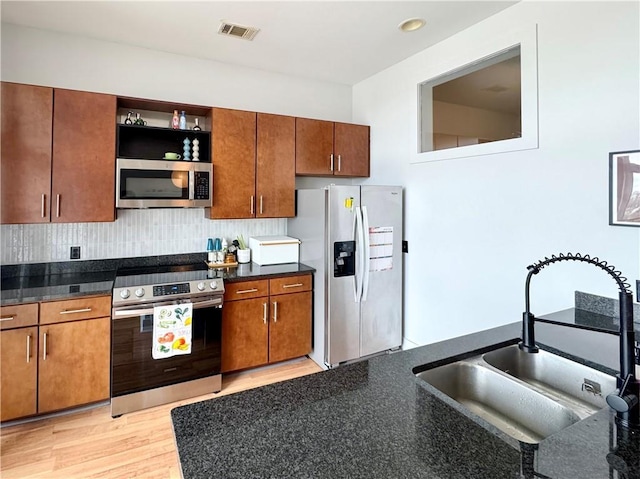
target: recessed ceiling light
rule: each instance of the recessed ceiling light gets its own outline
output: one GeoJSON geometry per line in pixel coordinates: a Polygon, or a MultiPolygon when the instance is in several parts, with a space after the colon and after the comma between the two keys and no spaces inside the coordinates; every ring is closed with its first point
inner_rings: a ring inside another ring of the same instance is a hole
{"type": "Polygon", "coordinates": [[[425,19],[417,18],[412,18],[404,21],[397,27],[404,32],[409,32],[417,30],[423,27],[426,23],[425,19]]]}

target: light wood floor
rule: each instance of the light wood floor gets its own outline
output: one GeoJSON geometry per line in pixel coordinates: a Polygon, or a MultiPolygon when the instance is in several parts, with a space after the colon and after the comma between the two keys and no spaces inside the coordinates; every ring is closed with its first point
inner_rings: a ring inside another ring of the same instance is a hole
{"type": "Polygon", "coordinates": [[[127,414],[115,419],[111,418],[109,405],[104,405],[85,410],[0,428],[0,475],[3,479],[62,478],[66,479],[87,478],[168,478],[175,479],[180,478],[179,462],[172,429],[170,410],[176,406],[213,398],[317,372],[321,370],[312,360],[306,358],[264,368],[224,376],[221,392],[127,414]]]}

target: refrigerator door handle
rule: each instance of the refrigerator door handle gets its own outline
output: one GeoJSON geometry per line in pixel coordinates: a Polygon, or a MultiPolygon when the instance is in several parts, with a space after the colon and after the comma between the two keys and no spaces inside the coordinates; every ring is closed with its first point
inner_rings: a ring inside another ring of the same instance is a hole
{"type": "Polygon", "coordinates": [[[362,206],[362,217],[363,239],[364,250],[363,253],[363,271],[362,288],[361,301],[367,301],[368,292],[370,269],[370,246],[369,223],[367,208],[366,206],[362,206]]]}
{"type": "Polygon", "coordinates": [[[364,261],[364,237],[361,208],[357,205],[355,208],[356,243],[356,251],[357,255],[356,257],[355,296],[355,302],[357,303],[361,302],[362,297],[363,279],[364,269],[363,271],[364,261]]]}

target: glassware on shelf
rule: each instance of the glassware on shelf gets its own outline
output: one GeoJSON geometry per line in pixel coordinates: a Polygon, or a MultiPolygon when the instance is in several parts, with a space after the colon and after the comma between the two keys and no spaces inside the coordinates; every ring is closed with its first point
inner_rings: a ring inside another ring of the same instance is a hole
{"type": "Polygon", "coordinates": [[[201,131],[201,127],[199,125],[199,119],[197,116],[195,119],[195,124],[193,128],[193,130],[197,131],[201,131]]]}
{"type": "Polygon", "coordinates": [[[124,124],[127,125],[131,125],[133,124],[133,120],[132,120],[131,116],[133,112],[131,111],[129,111],[125,120],[124,119],[124,124]]]}
{"type": "Polygon", "coordinates": [[[181,111],[181,113],[179,119],[179,129],[181,129],[183,130],[187,128],[186,123],[186,116],[185,111],[181,111]]]}
{"type": "Polygon", "coordinates": [[[171,127],[174,129],[178,129],[179,127],[179,121],[178,110],[174,110],[173,116],[172,118],[171,127]]]}

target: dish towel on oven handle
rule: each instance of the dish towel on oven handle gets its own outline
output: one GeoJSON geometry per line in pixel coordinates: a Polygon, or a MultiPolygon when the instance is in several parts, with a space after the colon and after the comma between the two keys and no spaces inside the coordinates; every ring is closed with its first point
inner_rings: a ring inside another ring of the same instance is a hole
{"type": "Polygon", "coordinates": [[[191,302],[178,304],[154,307],[153,324],[152,359],[159,359],[168,358],[177,355],[191,354],[192,338],[192,318],[193,306],[191,302]]]}

